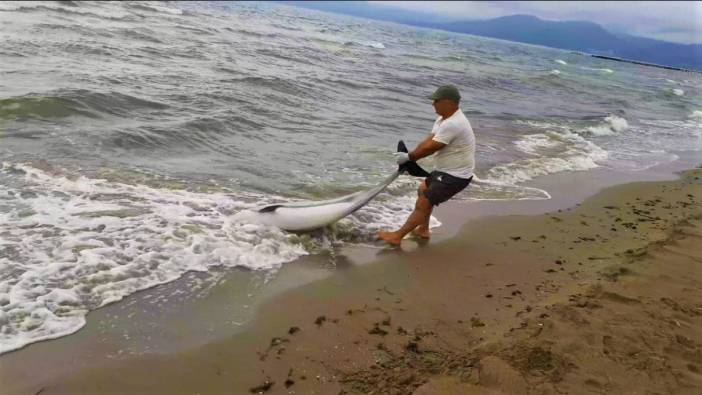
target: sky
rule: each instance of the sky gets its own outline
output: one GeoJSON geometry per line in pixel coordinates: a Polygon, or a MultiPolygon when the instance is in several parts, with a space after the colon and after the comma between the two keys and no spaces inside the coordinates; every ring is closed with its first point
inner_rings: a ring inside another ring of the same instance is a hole
{"type": "Polygon", "coordinates": [[[562,2],[540,1],[464,1],[460,2],[444,1],[372,1],[368,3],[402,8],[408,10],[421,12],[444,17],[448,20],[486,19],[509,15],[520,14],[533,15],[546,20],[584,20],[599,24],[608,30],[684,44],[702,44],[702,1],[637,1],[582,1],[562,2]]]}

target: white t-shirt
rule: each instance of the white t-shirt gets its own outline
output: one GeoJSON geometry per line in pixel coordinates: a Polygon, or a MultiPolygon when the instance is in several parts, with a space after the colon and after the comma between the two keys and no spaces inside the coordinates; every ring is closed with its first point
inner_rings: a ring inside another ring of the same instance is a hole
{"type": "Polygon", "coordinates": [[[441,116],[438,117],[432,129],[433,140],[447,145],[436,152],[434,157],[435,165],[434,170],[444,172],[456,177],[465,178],[469,178],[473,175],[475,164],[475,137],[469,121],[465,116],[460,107],[455,113],[448,118],[443,120],[441,116]]]}

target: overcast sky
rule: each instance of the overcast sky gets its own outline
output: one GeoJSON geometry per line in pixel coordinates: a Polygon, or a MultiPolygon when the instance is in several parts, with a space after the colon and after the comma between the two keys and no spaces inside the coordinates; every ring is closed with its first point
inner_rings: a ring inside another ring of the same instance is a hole
{"type": "Polygon", "coordinates": [[[571,2],[527,1],[466,1],[462,2],[440,1],[370,1],[375,3],[438,15],[454,20],[485,19],[514,14],[527,14],[550,20],[583,20],[595,22],[610,30],[621,31],[635,35],[682,43],[693,43],[702,44],[702,1],[689,2],[681,1],[656,2],[650,1],[629,2],[625,1],[575,1],[571,2]]]}

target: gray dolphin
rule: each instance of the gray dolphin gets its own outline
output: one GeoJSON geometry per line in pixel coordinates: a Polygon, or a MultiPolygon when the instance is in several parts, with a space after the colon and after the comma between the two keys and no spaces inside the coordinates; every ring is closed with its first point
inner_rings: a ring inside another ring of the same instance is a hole
{"type": "MultiPolygon", "coordinates": [[[[306,231],[327,226],[349,215],[367,204],[404,172],[417,177],[426,177],[430,174],[413,161],[409,161],[399,166],[397,170],[376,186],[368,190],[356,192],[352,194],[334,199],[319,201],[285,203],[269,205],[257,210],[258,218],[262,223],[275,226],[281,229],[291,231],[306,231]]],[[[399,141],[397,152],[408,152],[403,141],[399,141]]]]}

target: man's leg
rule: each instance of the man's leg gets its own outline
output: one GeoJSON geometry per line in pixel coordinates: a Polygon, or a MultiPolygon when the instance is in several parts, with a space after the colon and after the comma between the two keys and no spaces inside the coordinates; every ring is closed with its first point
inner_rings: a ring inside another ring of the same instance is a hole
{"type": "MultiPolygon", "coordinates": [[[[426,239],[430,238],[430,233],[429,224],[431,216],[432,211],[434,206],[430,204],[429,212],[424,222],[417,226],[412,233],[417,236],[421,238],[426,238],[426,239]]],[[[418,196],[424,196],[424,192],[427,188],[426,182],[423,180],[418,189],[418,196]]]]}
{"type": "MultiPolygon", "coordinates": [[[[426,226],[428,232],[428,224],[433,207],[429,200],[424,196],[422,187],[420,185],[420,192],[416,201],[414,209],[405,223],[400,229],[394,232],[386,232],[382,231],[378,232],[378,237],[390,244],[399,245],[404,236],[419,226],[426,226]]],[[[424,190],[426,187],[423,182],[424,190]]]]}

